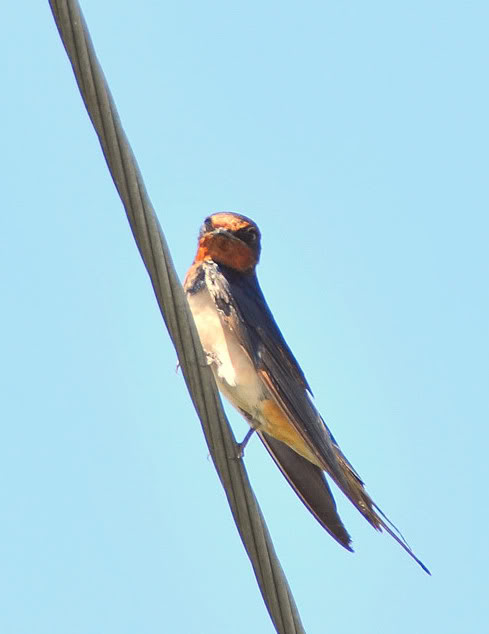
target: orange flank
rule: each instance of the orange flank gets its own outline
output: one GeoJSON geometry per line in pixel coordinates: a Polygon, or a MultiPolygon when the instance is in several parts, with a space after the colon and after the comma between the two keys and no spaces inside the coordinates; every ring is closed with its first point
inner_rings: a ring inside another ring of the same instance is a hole
{"type": "Polygon", "coordinates": [[[259,430],[286,444],[309,461],[323,469],[323,467],[316,456],[311,450],[303,438],[275,401],[271,400],[264,400],[262,407],[262,425],[259,430]]]}

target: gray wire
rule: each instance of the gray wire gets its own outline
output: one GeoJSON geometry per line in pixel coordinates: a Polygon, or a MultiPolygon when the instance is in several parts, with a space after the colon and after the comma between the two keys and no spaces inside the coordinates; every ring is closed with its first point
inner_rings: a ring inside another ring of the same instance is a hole
{"type": "Polygon", "coordinates": [[[75,0],[50,0],[51,8],[63,43],[72,66],[84,102],[100,141],[107,164],[125,209],[133,235],[150,278],[164,321],[177,352],[180,365],[191,397],[200,419],[212,459],[227,496],[236,525],[252,565],[265,603],[277,632],[287,634],[304,633],[296,606],[285,576],[276,555],[262,514],[252,490],[242,461],[235,458],[237,447],[231,430],[222,409],[212,374],[206,364],[198,336],[184,295],[173,265],[166,241],[148,196],[137,163],[122,127],[102,70],[98,62],[81,9],[75,0]]]}

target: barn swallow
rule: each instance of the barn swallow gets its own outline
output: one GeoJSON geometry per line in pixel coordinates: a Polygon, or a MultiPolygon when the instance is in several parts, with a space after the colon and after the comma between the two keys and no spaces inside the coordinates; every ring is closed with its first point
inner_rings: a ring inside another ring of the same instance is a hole
{"type": "Polygon", "coordinates": [[[303,372],[284,339],[263,296],[256,274],[261,248],[261,236],[257,225],[247,217],[232,212],[220,212],[206,218],[199,234],[197,253],[184,281],[184,287],[206,357],[221,392],[251,425],[248,437],[255,431],[290,484],[305,505],[329,534],[346,549],[351,551],[351,539],[340,518],[325,473],[329,476],[369,523],[379,531],[383,529],[392,536],[413,559],[429,574],[428,569],[415,555],[403,537],[366,492],[363,481],[345,457],[312,401],[312,393],[303,372]]]}

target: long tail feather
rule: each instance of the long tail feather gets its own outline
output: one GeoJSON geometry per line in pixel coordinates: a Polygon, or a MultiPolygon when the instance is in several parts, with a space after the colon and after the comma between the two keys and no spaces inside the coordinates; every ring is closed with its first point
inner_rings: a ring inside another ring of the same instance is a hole
{"type": "Polygon", "coordinates": [[[387,517],[371,498],[364,488],[364,483],[348,462],[335,442],[334,446],[337,456],[337,460],[344,474],[348,487],[344,486],[343,482],[337,481],[333,473],[329,473],[339,487],[359,511],[369,522],[373,526],[378,530],[385,530],[420,566],[427,574],[431,575],[430,571],[414,553],[401,533],[397,528],[387,517]]]}
{"type": "Polygon", "coordinates": [[[335,502],[329,486],[321,469],[307,460],[283,443],[264,433],[258,432],[260,438],[277,465],[299,497],[305,505],[332,537],[346,549],[352,552],[351,539],[342,522],[337,512],[335,502]]]}

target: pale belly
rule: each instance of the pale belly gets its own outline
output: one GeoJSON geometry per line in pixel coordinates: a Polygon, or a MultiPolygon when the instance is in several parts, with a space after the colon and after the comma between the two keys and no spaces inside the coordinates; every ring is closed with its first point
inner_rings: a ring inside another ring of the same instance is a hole
{"type": "Polygon", "coordinates": [[[222,322],[218,311],[206,288],[197,293],[187,295],[189,303],[204,351],[213,371],[219,390],[245,417],[251,426],[265,432],[286,444],[310,461],[323,468],[317,458],[271,396],[262,382],[250,358],[228,326],[222,322]]]}
{"type": "Polygon", "coordinates": [[[244,411],[259,422],[261,410],[260,404],[264,396],[264,387],[259,378],[250,358],[227,325],[223,324],[213,300],[206,288],[199,292],[187,296],[203,348],[213,371],[218,387],[225,397],[238,409],[244,411]]]}

